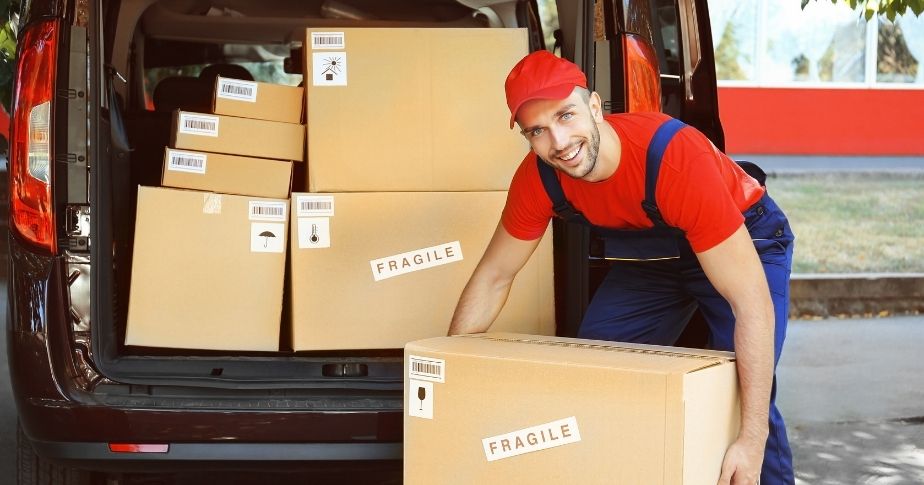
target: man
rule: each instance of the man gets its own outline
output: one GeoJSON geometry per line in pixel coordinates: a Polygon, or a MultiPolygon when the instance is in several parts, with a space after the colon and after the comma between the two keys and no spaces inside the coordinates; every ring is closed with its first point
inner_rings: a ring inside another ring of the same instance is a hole
{"type": "Polygon", "coordinates": [[[719,484],[768,484],[794,483],[790,450],[782,418],[774,403],[774,370],[785,334],[793,237],[784,215],[766,193],[762,184],[713,146],[703,134],[661,113],[603,115],[601,97],[588,91],[585,76],[576,65],[541,50],[523,58],[509,74],[505,85],[512,126],[517,122],[532,148],[514,175],[499,226],[462,294],[448,334],[485,332],[500,312],[514,278],[535,249],[553,214],[589,224],[606,237],[607,255],[614,259],[612,269],[591,301],[579,331],[579,337],[667,345],[674,344],[695,309],[700,308],[710,328],[710,348],[736,351],[741,397],[742,425],[736,440],[726,452],[719,484]]]}

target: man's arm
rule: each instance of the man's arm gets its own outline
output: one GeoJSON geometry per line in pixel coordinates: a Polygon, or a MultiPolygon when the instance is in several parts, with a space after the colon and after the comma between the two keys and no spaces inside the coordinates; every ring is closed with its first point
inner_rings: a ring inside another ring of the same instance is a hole
{"type": "Polygon", "coordinates": [[[736,318],[734,336],[741,401],[742,424],[736,442],[729,448],[723,464],[720,484],[755,484],[760,474],[768,432],[769,404],[773,373],[775,319],[773,305],[764,271],[748,233],[742,224],[734,234],[716,246],[697,255],[707,277],[720,294],[729,302],[736,318]]]}
{"type": "Polygon", "coordinates": [[[463,291],[453,316],[448,333],[449,335],[485,332],[492,324],[504,305],[515,276],[525,264],[540,242],[541,238],[531,241],[524,241],[516,238],[509,234],[502,224],[498,224],[497,228],[484,254],[463,291]]]}

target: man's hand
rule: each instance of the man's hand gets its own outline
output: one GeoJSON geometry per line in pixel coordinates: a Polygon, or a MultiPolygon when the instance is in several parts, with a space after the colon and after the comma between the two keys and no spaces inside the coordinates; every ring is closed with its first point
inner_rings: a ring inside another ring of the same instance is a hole
{"type": "Polygon", "coordinates": [[[748,442],[739,438],[728,449],[723,460],[722,472],[717,485],[753,485],[758,484],[764,455],[765,442],[748,442]]]}
{"type": "Polygon", "coordinates": [[[503,307],[515,276],[526,263],[542,238],[531,241],[524,241],[517,239],[508,233],[501,223],[497,228],[472,276],[463,291],[455,311],[447,335],[478,333],[487,331],[503,307]]]}

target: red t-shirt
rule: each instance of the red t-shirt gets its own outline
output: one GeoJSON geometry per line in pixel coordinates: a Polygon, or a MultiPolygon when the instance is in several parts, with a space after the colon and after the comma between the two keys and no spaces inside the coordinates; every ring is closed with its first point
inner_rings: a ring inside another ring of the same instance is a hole
{"type": "MultiPolygon", "coordinates": [[[[655,193],[656,202],[666,223],[684,231],[694,252],[702,252],[708,250],[732,235],[744,220],[742,213],[761,198],[764,192],[763,188],[697,130],[685,127],[676,134],[665,150],[655,193]]],[[[622,153],[616,172],[607,179],[596,183],[577,180],[557,172],[565,196],[592,224],[617,229],[640,229],[654,226],[640,205],[644,195],[646,154],[648,145],[656,130],[669,117],[661,113],[631,113],[605,116],[606,121],[614,128],[620,139],[622,153]]],[[[521,163],[512,180],[502,218],[505,229],[513,236],[522,240],[533,240],[542,236],[553,213],[552,204],[542,185],[537,166],[535,153],[530,152],[521,163]]]]}

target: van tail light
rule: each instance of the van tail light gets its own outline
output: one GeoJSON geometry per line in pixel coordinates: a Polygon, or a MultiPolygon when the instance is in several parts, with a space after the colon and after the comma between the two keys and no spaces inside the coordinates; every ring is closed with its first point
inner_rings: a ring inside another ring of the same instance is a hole
{"type": "Polygon", "coordinates": [[[661,100],[660,77],[657,57],[651,45],[640,36],[632,34],[624,34],[623,40],[626,80],[626,100],[627,112],[643,112],[650,111],[657,112],[661,111],[661,100]]]}
{"type": "Polygon", "coordinates": [[[51,162],[53,117],[52,102],[55,80],[59,29],[57,20],[47,20],[33,24],[24,31],[20,47],[13,87],[12,119],[9,167],[10,187],[10,211],[11,227],[25,240],[52,253],[56,251],[54,215],[51,193],[51,182],[53,178],[53,166],[51,162]]]}

